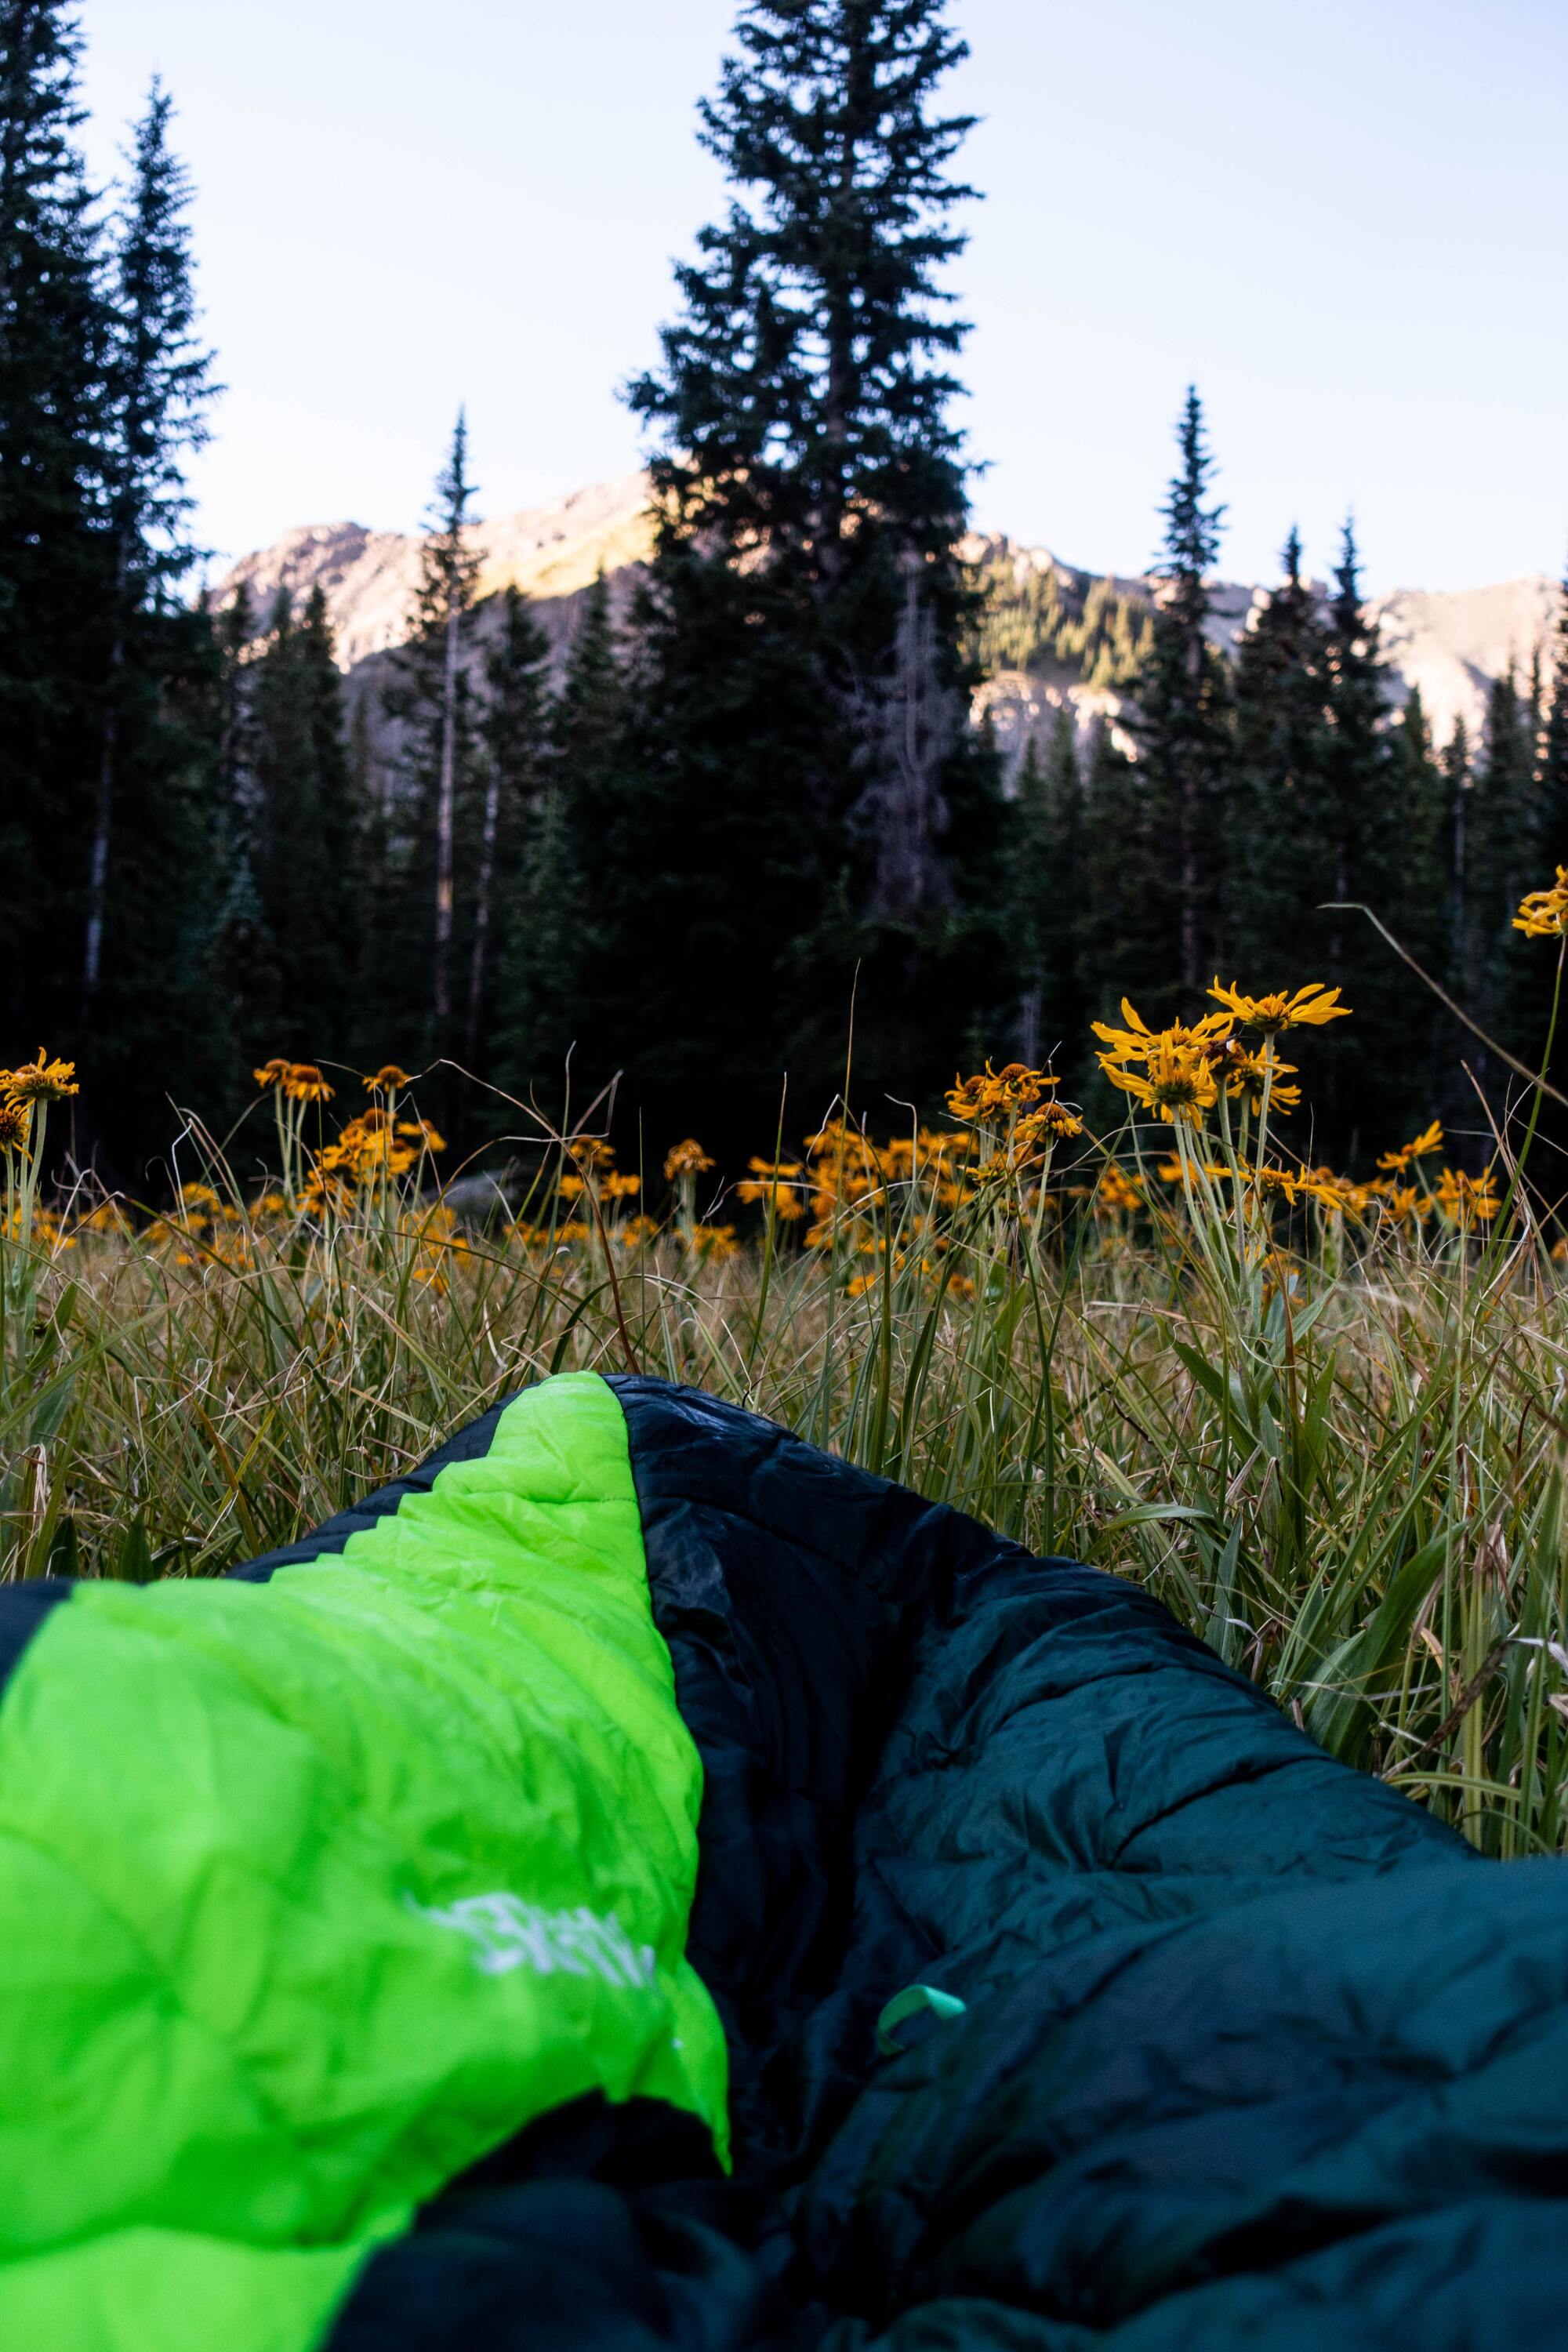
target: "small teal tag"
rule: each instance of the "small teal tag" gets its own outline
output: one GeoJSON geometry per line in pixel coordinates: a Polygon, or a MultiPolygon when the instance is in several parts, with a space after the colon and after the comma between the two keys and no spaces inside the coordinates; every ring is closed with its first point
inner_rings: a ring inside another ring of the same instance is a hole
{"type": "Polygon", "coordinates": [[[964,2013],[966,2005],[961,1998],[919,1982],[906,1988],[889,2000],[879,2014],[877,2023],[877,2042],[879,2053],[884,2056],[897,2055],[903,2046],[896,2037],[895,2028],[925,2010],[946,2021],[964,2013]]]}

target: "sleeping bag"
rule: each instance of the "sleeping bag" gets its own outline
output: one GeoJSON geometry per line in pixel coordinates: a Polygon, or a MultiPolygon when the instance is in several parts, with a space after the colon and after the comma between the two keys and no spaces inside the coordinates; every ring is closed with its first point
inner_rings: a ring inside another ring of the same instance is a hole
{"type": "Polygon", "coordinates": [[[1040,1559],[736,1409],[653,1380],[551,1379],[488,1412],[428,1463],[297,1543],[217,1581],[23,1583],[0,1591],[0,2343],[31,2352],[989,2352],[1521,2351],[1559,2341],[1568,2311],[1568,1870],[1557,1860],[1497,1866],[1383,1784],[1336,1764],[1137,1587],[1068,1561],[1040,1559]]]}

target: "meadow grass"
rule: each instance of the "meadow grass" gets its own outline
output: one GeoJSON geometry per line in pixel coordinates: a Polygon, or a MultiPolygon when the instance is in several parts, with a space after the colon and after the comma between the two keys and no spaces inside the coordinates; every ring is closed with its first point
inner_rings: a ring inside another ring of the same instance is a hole
{"type": "Polygon", "coordinates": [[[1110,1148],[1091,1139],[1037,1071],[984,1072],[953,1092],[954,1126],[878,1141],[841,1115],[795,1161],[773,1154],[727,1193],[695,1142],[669,1155],[666,1189],[616,1171],[605,1143],[582,1134],[531,1151],[528,1197],[464,1227],[434,1181],[441,1139],[411,1113],[400,1071],[378,1073],[366,1112],[335,1124],[320,1075],[282,1062],[265,1074],[267,1182],[241,1181],[255,1132],[222,1150],[192,1122],[175,1157],[179,1206],[152,1218],[79,1191],[46,1207],[34,1192],[41,1135],[8,1154],[0,1410],[5,1575],[211,1576],[294,1535],[422,1456],[463,1420],[527,1382],[566,1368],[638,1369],[727,1396],[1046,1553],[1068,1553],[1143,1583],[1336,1755],[1384,1776],[1502,1857],[1563,1847],[1568,1701],[1563,1483],[1568,1329],[1564,1275],[1502,1152],[1496,1180],[1437,1171],[1434,1133],[1400,1150],[1373,1187],[1290,1166],[1270,1140],[1270,1094],[1287,1090],[1271,1032],[1245,1050],[1219,1015],[1159,1034],[1106,1030],[1108,1072],[1133,1099],[1134,1120],[1110,1148]]]}

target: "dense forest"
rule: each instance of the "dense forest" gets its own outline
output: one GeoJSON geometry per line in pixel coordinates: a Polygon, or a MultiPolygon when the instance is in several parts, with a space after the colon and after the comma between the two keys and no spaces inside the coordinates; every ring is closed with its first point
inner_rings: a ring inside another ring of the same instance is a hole
{"type": "Polygon", "coordinates": [[[433,1068],[427,1104],[469,1144],[518,1120],[464,1070],[556,1114],[618,1078],[615,1117],[652,1150],[693,1130],[730,1155],[771,1143],[787,1076],[789,1133],[814,1124],[843,1085],[877,1118],[891,1101],[931,1109],[961,1061],[1045,1059],[1098,1111],[1087,1024],[1129,996],[1150,1018],[1192,1005],[1215,972],[1260,989],[1316,979],[1342,987],[1358,1016],[1315,1048],[1313,1150],[1367,1155],[1435,1112],[1485,1134],[1468,1070],[1500,1106],[1507,1073],[1409,973],[1363,914],[1324,909],[1363,902],[1489,1033],[1528,1060],[1539,1055],[1550,977],[1510,950],[1514,906],[1568,854],[1568,608],[1528,673],[1495,682],[1483,738],[1434,744],[1417,697],[1393,707],[1348,523],[1328,596],[1306,583],[1296,531],[1234,661],[1215,648],[1206,602],[1223,530],[1198,394],[1187,395],[1150,593],[963,561],[970,463],[952,415],[964,338],[948,288],[966,118],[942,110],[942,84],[963,51],[942,0],[745,0],[700,134],[729,175],[729,207],[698,236],[657,361],[629,389],[651,448],[655,551],[618,625],[603,583],[584,597],[563,667],[515,591],[479,626],[474,494],[461,415],[437,478],[408,637],[382,688],[395,762],[375,761],[346,701],[322,598],[260,612],[205,596],[187,477],[217,389],[196,306],[189,188],[167,93],[154,84],[115,190],[92,187],[80,152],[79,33],[66,0],[0,0],[0,845],[9,882],[0,953],[5,1030],[15,1057],[43,1040],[90,1073],[70,1148],[113,1180],[145,1191],[183,1105],[220,1126],[246,1102],[251,1068],[279,1053],[331,1066],[433,1068]],[[971,700],[1001,665],[1127,696],[1127,727],[1080,734],[1067,713],[1010,778],[971,700]]]}

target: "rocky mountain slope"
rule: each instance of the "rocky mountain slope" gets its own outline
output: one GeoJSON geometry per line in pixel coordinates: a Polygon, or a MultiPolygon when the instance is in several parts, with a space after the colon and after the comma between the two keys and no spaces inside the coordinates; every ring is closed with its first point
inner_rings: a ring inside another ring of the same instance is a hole
{"type": "MultiPolygon", "coordinates": [[[[1394,591],[1373,600],[1394,701],[1419,685],[1436,740],[1446,740],[1461,716],[1475,738],[1483,727],[1487,685],[1511,662],[1523,676],[1533,652],[1549,645],[1559,590],[1542,574],[1460,592],[1394,591]]],[[[482,559],[480,594],[489,597],[513,583],[536,603],[539,618],[559,655],[570,637],[574,601],[602,568],[617,605],[623,606],[649,541],[644,476],[633,473],[574,493],[565,499],[476,525],[472,540],[482,559]]],[[[241,561],[216,587],[225,602],[245,583],[260,622],[282,588],[300,604],[318,583],[324,590],[343,668],[363,688],[406,635],[418,574],[418,538],[342,522],[299,528],[241,561]]],[[[1100,718],[1119,726],[1122,698],[1108,690],[1007,670],[989,680],[978,698],[1012,757],[1065,706],[1083,729],[1100,718]]],[[[1213,590],[1214,635],[1233,648],[1268,587],[1221,582],[1213,590]]],[[[1049,551],[976,535],[965,550],[974,557],[1038,570],[1059,562],[1049,551]]],[[[1124,593],[1144,590],[1145,581],[1115,582],[1124,593]]]]}

